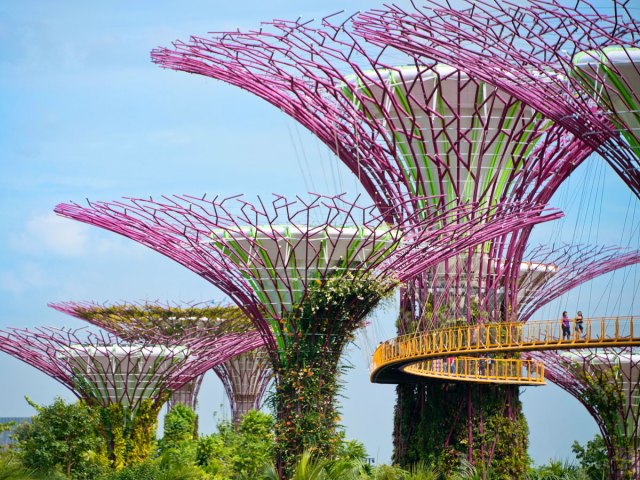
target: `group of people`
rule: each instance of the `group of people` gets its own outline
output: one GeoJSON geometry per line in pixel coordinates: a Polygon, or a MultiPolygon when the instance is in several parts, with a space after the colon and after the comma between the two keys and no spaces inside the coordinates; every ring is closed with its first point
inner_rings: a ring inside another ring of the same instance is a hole
{"type": "MultiPolygon", "coordinates": [[[[568,315],[567,311],[563,311],[561,322],[562,336],[562,340],[571,340],[571,320],[568,315]]],[[[581,311],[578,311],[576,316],[573,320],[574,326],[574,331],[577,339],[580,335],[584,336],[584,318],[581,311]]]]}

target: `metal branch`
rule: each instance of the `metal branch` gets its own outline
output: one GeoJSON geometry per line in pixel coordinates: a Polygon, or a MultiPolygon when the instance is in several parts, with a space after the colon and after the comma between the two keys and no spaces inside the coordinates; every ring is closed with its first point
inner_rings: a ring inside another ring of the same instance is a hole
{"type": "Polygon", "coordinates": [[[355,22],[357,31],[370,42],[396,48],[418,61],[445,63],[470,75],[494,85],[527,104],[572,133],[601,154],[635,194],[640,197],[640,88],[639,51],[640,24],[630,16],[622,2],[614,0],[617,16],[611,17],[600,13],[588,2],[579,0],[573,8],[554,0],[534,0],[526,6],[490,0],[473,1],[465,0],[453,10],[446,1],[426,0],[408,11],[393,6],[364,13],[355,22]]]}

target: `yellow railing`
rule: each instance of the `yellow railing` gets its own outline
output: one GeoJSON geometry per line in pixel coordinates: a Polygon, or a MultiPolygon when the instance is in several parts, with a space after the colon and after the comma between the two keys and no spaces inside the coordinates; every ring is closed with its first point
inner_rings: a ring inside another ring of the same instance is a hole
{"type": "Polygon", "coordinates": [[[403,368],[404,372],[414,375],[433,378],[482,383],[494,383],[524,385],[545,385],[544,370],[544,364],[538,361],[509,358],[509,359],[485,357],[448,357],[446,358],[430,359],[411,364],[403,368]]]}
{"type": "Polygon", "coordinates": [[[563,339],[561,320],[526,322],[491,323],[466,326],[460,326],[422,332],[404,336],[382,343],[374,353],[371,368],[371,378],[375,381],[378,371],[390,366],[400,367],[418,361],[431,358],[465,355],[484,355],[497,352],[520,351],[532,351],[536,350],[628,346],[640,346],[640,317],[603,317],[584,319],[584,333],[576,334],[573,321],[571,325],[571,334],[563,339]]]}

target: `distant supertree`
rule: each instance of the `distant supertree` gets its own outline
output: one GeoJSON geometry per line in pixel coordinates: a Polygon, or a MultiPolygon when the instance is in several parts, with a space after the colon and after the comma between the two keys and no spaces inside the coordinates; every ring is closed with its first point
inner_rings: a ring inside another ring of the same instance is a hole
{"type": "MultiPolygon", "coordinates": [[[[189,305],[154,303],[145,303],[100,304],[92,302],[60,302],[48,304],[54,309],[89,322],[114,334],[128,341],[149,340],[155,338],[158,334],[168,338],[180,338],[187,331],[195,334],[199,331],[203,337],[222,337],[231,333],[242,334],[252,332],[255,328],[240,309],[234,305],[193,304],[189,305]]],[[[259,346],[255,351],[243,352],[212,368],[222,381],[229,400],[233,421],[237,422],[248,410],[260,408],[265,390],[272,377],[270,362],[256,361],[264,356],[259,346]]],[[[172,393],[168,401],[169,408],[176,403],[182,403],[196,409],[198,392],[206,372],[172,393]]]]}
{"type": "MultiPolygon", "coordinates": [[[[407,218],[419,218],[438,209],[469,201],[488,206],[510,199],[546,203],[559,186],[592,151],[592,147],[579,140],[530,105],[487,82],[440,63],[421,58],[418,62],[391,49],[376,47],[354,33],[350,22],[327,18],[319,24],[300,21],[273,21],[258,31],[216,33],[210,38],[195,38],[153,51],[153,60],[164,67],[212,77],[247,90],[279,108],[318,136],[356,176],[388,221],[402,226],[407,218]],[[398,204],[399,197],[412,199],[398,204]],[[423,195],[435,196],[425,202],[423,195]]],[[[498,236],[479,248],[464,251],[417,276],[402,291],[399,333],[403,334],[463,321],[468,323],[507,320],[517,311],[518,283],[536,273],[521,267],[530,229],[518,233],[498,236]]],[[[469,459],[489,464],[497,453],[490,418],[511,417],[507,427],[519,427],[518,442],[511,438],[500,455],[526,454],[526,430],[515,387],[458,386],[459,398],[449,395],[454,389],[442,389],[441,405],[455,405],[456,414],[443,419],[422,400],[437,400],[438,392],[427,395],[423,385],[400,385],[395,440],[395,460],[405,465],[419,461],[404,448],[412,442],[403,431],[428,421],[415,419],[432,414],[434,437],[453,430],[441,422],[456,424],[453,435],[433,441],[433,449],[457,455],[451,444],[464,451],[469,459]]],[[[515,477],[524,472],[504,472],[515,477]]]]}
{"type": "Polygon", "coordinates": [[[389,225],[372,207],[361,207],[340,197],[316,196],[306,200],[289,201],[279,196],[269,205],[261,200],[252,205],[241,198],[212,199],[173,196],[161,200],[131,200],[113,203],[63,204],[55,208],[59,214],[110,230],[133,239],[179,262],[219,288],[238,304],[262,334],[274,368],[276,383],[276,432],[280,467],[286,472],[298,454],[312,445],[320,454],[333,455],[337,446],[338,409],[334,401],[338,391],[341,354],[368,314],[402,282],[419,274],[429,266],[497,235],[538,222],[558,217],[557,213],[543,214],[543,208],[529,205],[523,210],[502,204],[492,208],[462,206],[407,220],[419,227],[416,231],[389,225]]]}
{"type": "Polygon", "coordinates": [[[527,251],[527,256],[531,261],[523,264],[523,268],[528,268],[542,272],[539,277],[530,276],[518,285],[519,294],[517,319],[521,321],[527,321],[544,306],[575,288],[601,275],[640,263],[640,251],[611,246],[596,246],[561,244],[548,246],[538,246],[527,251]]]}
{"type": "Polygon", "coordinates": [[[39,328],[34,330],[12,329],[0,332],[0,350],[38,369],[69,388],[78,397],[100,411],[109,459],[115,468],[146,459],[151,452],[156,429],[158,412],[171,393],[213,367],[238,354],[261,345],[261,337],[255,333],[202,336],[200,331],[193,333],[186,330],[183,335],[170,338],[159,335],[146,341],[126,342],[111,334],[90,332],[85,329],[72,330],[49,328],[39,328]]]}
{"type": "Polygon", "coordinates": [[[237,424],[247,412],[261,408],[264,394],[273,377],[272,364],[265,349],[260,348],[237,356],[218,366],[214,367],[215,372],[221,380],[229,398],[233,422],[237,424]]]}
{"type": "Polygon", "coordinates": [[[640,408],[640,353],[636,349],[610,349],[576,350],[569,352],[529,352],[526,357],[544,361],[547,377],[581,402],[593,417],[598,425],[608,451],[610,478],[614,480],[640,479],[640,445],[639,440],[640,408]]]}
{"type": "Polygon", "coordinates": [[[444,62],[476,78],[489,82],[530,105],[547,117],[569,130],[600,153],[636,195],[640,196],[640,54],[640,23],[629,13],[629,1],[613,0],[606,6],[610,9],[604,14],[590,1],[578,0],[569,4],[554,0],[533,0],[524,4],[491,0],[463,0],[453,5],[443,0],[424,0],[408,8],[393,6],[364,13],[356,22],[356,30],[371,42],[396,48],[418,60],[444,62]]]}

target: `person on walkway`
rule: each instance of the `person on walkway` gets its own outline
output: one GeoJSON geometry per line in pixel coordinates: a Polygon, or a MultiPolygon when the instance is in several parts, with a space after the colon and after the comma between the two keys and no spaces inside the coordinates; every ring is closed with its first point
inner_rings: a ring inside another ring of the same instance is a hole
{"type": "Polygon", "coordinates": [[[574,320],[575,325],[574,327],[574,331],[577,338],[581,337],[579,336],[584,336],[584,319],[583,315],[581,311],[578,311],[576,316],[574,320]]]}
{"type": "Polygon", "coordinates": [[[562,340],[570,340],[571,329],[570,328],[570,319],[569,319],[567,311],[564,311],[562,315],[561,325],[562,333],[562,340]]]}

